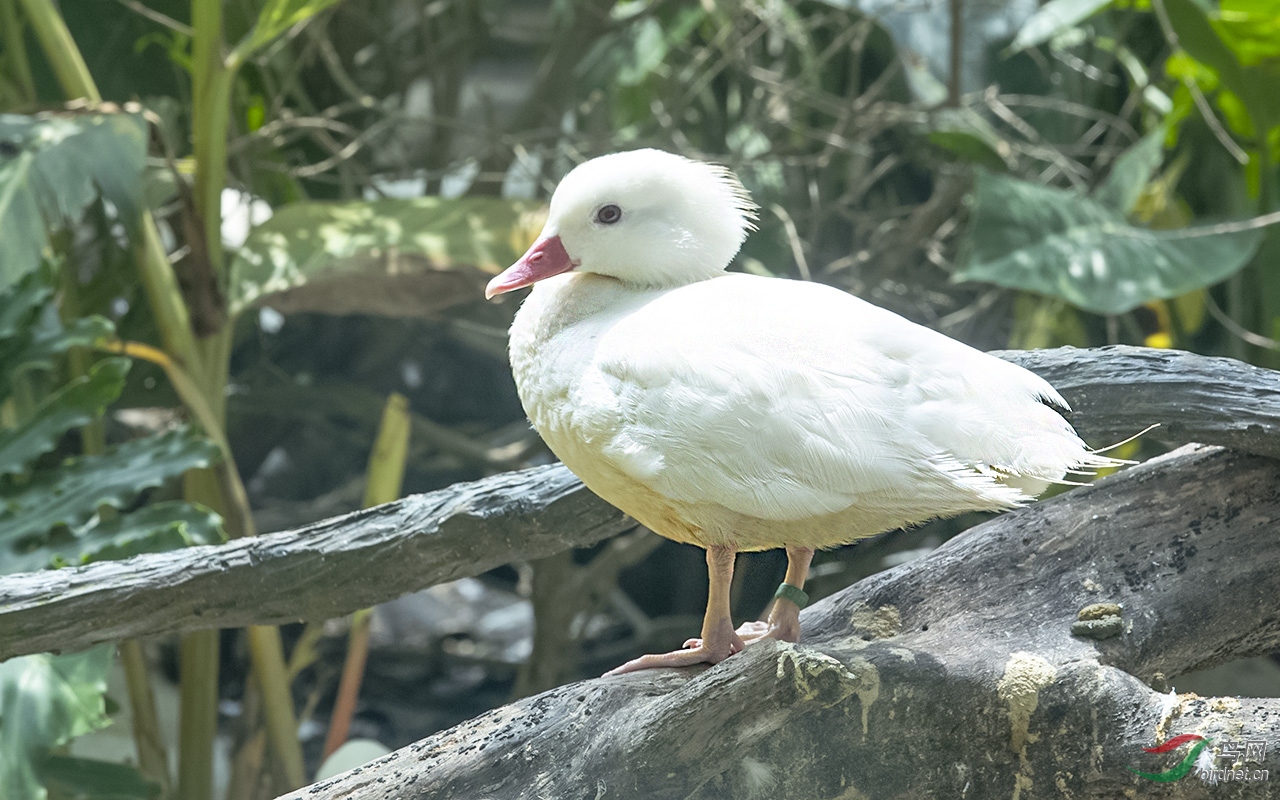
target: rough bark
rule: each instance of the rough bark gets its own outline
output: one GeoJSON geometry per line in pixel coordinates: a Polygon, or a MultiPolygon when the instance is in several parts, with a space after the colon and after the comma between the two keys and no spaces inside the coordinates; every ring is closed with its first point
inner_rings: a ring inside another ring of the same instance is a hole
{"type": "MultiPolygon", "coordinates": [[[[476,574],[509,561],[544,557],[571,547],[589,546],[635,524],[589,492],[561,466],[550,466],[459,485],[297,529],[213,547],[200,547],[81,567],[0,577],[0,659],[33,652],[80,649],[103,641],[188,630],[321,619],[342,615],[446,580],[476,574]]],[[[1226,445],[1248,452],[1280,456],[1280,374],[1227,359],[1134,347],[998,353],[1047,377],[1076,408],[1070,420],[1089,441],[1105,445],[1127,437],[1157,421],[1163,426],[1149,435],[1173,442],[1193,441],[1226,445]]]]}
{"type": "Polygon", "coordinates": [[[1000,351],[993,353],[1043,376],[1065,396],[1074,410],[1068,416],[1082,436],[1097,446],[1124,440],[1151,424],[1161,423],[1149,436],[1158,440],[1181,444],[1194,441],[1219,445],[1257,454],[1280,456],[1280,373],[1226,358],[1210,357],[1180,351],[1123,346],[1090,349],[1063,348],[1028,351],[1000,351]]]}
{"type": "Polygon", "coordinates": [[[1280,700],[1212,699],[1162,694],[1147,685],[1217,661],[1272,651],[1280,641],[1280,529],[1280,462],[1212,447],[1190,446],[1175,454],[974,528],[922,559],[867,579],[805,611],[802,644],[758,644],[712,668],[655,671],[571,684],[483,715],[354,771],[286,796],[292,800],[408,800],[412,798],[976,798],[1269,797],[1267,785],[1240,781],[1211,786],[1193,775],[1171,783],[1152,782],[1129,771],[1160,772],[1176,765],[1189,748],[1155,756],[1141,750],[1186,732],[1222,741],[1268,741],[1264,763],[1244,765],[1280,776],[1280,700]],[[1071,633],[1081,608],[1100,602],[1122,605],[1120,634],[1098,641],[1071,633]]]}
{"type": "Polygon", "coordinates": [[[0,579],[0,659],[34,652],[78,650],[99,642],[197,629],[319,620],[340,616],[434,584],[476,574],[516,560],[543,557],[574,547],[588,545],[635,527],[636,523],[594,496],[564,468],[556,465],[494,476],[331,519],[293,531],[79,567],[13,575],[0,579]]]}

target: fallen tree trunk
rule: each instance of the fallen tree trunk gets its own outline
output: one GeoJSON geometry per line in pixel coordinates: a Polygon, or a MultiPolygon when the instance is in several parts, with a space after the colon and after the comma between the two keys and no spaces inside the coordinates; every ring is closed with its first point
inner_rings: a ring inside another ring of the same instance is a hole
{"type": "Polygon", "coordinates": [[[868,578],[804,612],[802,644],[763,643],[707,669],[659,670],[572,684],[488,713],[349,773],[288,795],[289,800],[408,800],[412,798],[986,798],[1269,797],[1269,790],[1239,775],[1280,774],[1280,700],[1204,699],[1162,693],[1164,678],[1224,660],[1274,651],[1280,641],[1280,462],[1212,447],[1191,446],[1107,480],[996,519],[963,534],[922,559],[868,578]],[[1158,755],[1143,751],[1184,732],[1209,737],[1219,753],[1229,743],[1267,742],[1259,763],[1245,763],[1216,787],[1193,774],[1173,782],[1152,781],[1131,771],[1160,773],[1178,764],[1192,744],[1158,755]],[[1120,616],[1079,624],[1082,609],[1100,604],[1120,605],[1120,616]],[[1082,632],[1117,634],[1102,640],[1073,634],[1073,624],[1082,632]]]}
{"type": "MultiPolygon", "coordinates": [[[[633,522],[592,494],[558,464],[462,484],[293,530],[209,547],[198,547],[79,567],[0,577],[0,659],[36,652],[78,650],[100,642],[189,630],[324,619],[342,615],[443,581],[479,573],[511,561],[539,558],[574,547],[588,546],[635,526],[633,522]]],[[[1231,360],[1148,348],[1112,347],[998,353],[1049,378],[1077,409],[1070,419],[1084,437],[1098,444],[1110,444],[1158,421],[1163,426],[1151,434],[1166,441],[1222,444],[1253,453],[1280,456],[1280,374],[1231,360]]]]}

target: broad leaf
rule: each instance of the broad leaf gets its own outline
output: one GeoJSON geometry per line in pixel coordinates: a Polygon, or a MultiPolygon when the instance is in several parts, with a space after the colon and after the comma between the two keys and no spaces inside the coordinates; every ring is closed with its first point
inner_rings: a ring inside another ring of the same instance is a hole
{"type": "Polygon", "coordinates": [[[130,362],[122,358],[110,358],[96,363],[88,375],[73,381],[44,400],[31,417],[20,426],[10,429],[0,429],[0,477],[21,472],[38,457],[53,450],[64,433],[72,428],[85,425],[102,413],[107,405],[119,397],[130,362]]]}
{"type": "Polygon", "coordinates": [[[168,501],[152,504],[126,514],[116,514],[105,521],[96,515],[77,529],[60,531],[32,545],[16,547],[0,532],[0,574],[35,571],[64,566],[76,566],[97,561],[122,559],[145,553],[163,552],[193,545],[222,543],[221,518],[211,510],[182,501],[168,501]]]}
{"type": "Polygon", "coordinates": [[[38,654],[14,658],[0,664],[0,797],[30,800],[43,800],[47,795],[34,766],[43,761],[51,749],[75,737],[103,727],[109,723],[104,707],[103,696],[114,653],[114,646],[102,645],[81,653],[61,655],[38,654]]]}
{"type": "Polygon", "coordinates": [[[24,552],[56,526],[65,525],[73,528],[84,525],[102,505],[120,508],[131,502],[142,490],[156,486],[190,469],[209,466],[219,458],[219,451],[215,445],[184,430],[177,430],[156,436],[133,440],[111,447],[103,454],[71,458],[59,469],[36,472],[26,484],[0,487],[0,540],[5,546],[1,551],[24,552]]]}
{"type": "Polygon", "coordinates": [[[932,113],[928,122],[927,138],[932,143],[971,163],[997,171],[1003,171],[1013,165],[1012,147],[989,122],[969,109],[942,108],[932,113]]]}
{"type": "Polygon", "coordinates": [[[1119,213],[1077,193],[983,172],[977,175],[971,217],[965,243],[966,257],[955,279],[981,281],[1061,298],[1080,308],[1098,314],[1121,314],[1152,300],[1169,298],[1222,281],[1247,264],[1262,238],[1259,230],[1203,236],[1197,229],[1155,231],[1133,226],[1119,213]]]}
{"type": "Polygon", "coordinates": [[[16,337],[32,325],[32,321],[53,295],[53,289],[36,275],[32,275],[17,284],[0,290],[0,340],[16,337]]]}
{"type": "Polygon", "coordinates": [[[1093,196],[1099,203],[1122,214],[1131,212],[1152,176],[1163,160],[1163,144],[1168,132],[1162,125],[1149,133],[1122,154],[1115,162],[1106,180],[1095,189],[1093,196]]]}
{"type": "Polygon", "coordinates": [[[90,345],[114,332],[112,323],[104,318],[93,316],[77,319],[68,326],[63,324],[52,301],[53,293],[39,272],[32,272],[22,278],[17,284],[0,291],[0,402],[8,397],[18,376],[32,370],[51,371],[55,366],[54,357],[73,347],[90,345]]]}
{"type": "Polygon", "coordinates": [[[127,226],[133,225],[142,206],[142,177],[146,152],[146,128],[139,117],[123,114],[88,114],[23,116],[0,113],[0,290],[14,284],[24,275],[36,269],[49,243],[48,233],[77,221],[87,206],[102,196],[114,204],[127,226]]]}
{"type": "Polygon", "coordinates": [[[1205,6],[1193,0],[1165,0],[1166,13],[1181,47],[1194,58],[1214,70],[1224,86],[1239,97],[1258,128],[1265,130],[1280,124],[1280,94],[1274,89],[1280,77],[1280,62],[1266,57],[1267,48],[1257,48],[1255,33],[1273,25],[1274,12],[1261,3],[1248,4],[1248,8],[1232,8],[1229,16],[1238,19],[1234,24],[1212,19],[1205,6]],[[1231,34],[1252,30],[1255,34],[1239,40],[1231,34]]]}
{"type": "Polygon", "coordinates": [[[132,766],[90,759],[56,755],[51,755],[44,760],[39,769],[40,775],[57,788],[65,790],[62,794],[90,798],[94,800],[146,800],[160,795],[160,787],[148,781],[132,766]]]}
{"type": "Polygon", "coordinates": [[[341,0],[267,0],[253,27],[236,48],[234,59],[242,61],[297,24],[334,5],[341,0]]]}
{"type": "Polygon", "coordinates": [[[74,347],[89,347],[113,333],[114,325],[108,320],[100,316],[81,317],[64,327],[56,318],[56,311],[50,307],[41,314],[38,323],[25,335],[0,342],[0,364],[6,365],[7,370],[0,378],[0,398],[8,395],[9,381],[20,374],[35,369],[47,371],[55,368],[54,358],[74,347]]]}
{"type": "Polygon", "coordinates": [[[233,263],[229,302],[233,315],[253,304],[267,304],[283,312],[365,313],[392,316],[419,316],[479,297],[486,279],[516,260],[539,230],[538,203],[493,198],[430,198],[341,203],[305,202],[283,206],[269,221],[254,229],[233,263]]]}
{"type": "Polygon", "coordinates": [[[187,546],[217,544],[223,541],[220,516],[208,509],[182,501],[167,501],[148,505],[136,511],[118,515],[106,522],[95,521],[93,527],[77,532],[79,539],[78,547],[56,557],[59,562],[72,565],[127,558],[144,553],[162,552],[187,546]]]}
{"type": "Polygon", "coordinates": [[[1111,0],[1050,0],[1039,8],[1022,26],[1010,47],[1011,52],[1018,52],[1038,45],[1051,39],[1060,33],[1075,26],[1109,4],[1111,0]]]}

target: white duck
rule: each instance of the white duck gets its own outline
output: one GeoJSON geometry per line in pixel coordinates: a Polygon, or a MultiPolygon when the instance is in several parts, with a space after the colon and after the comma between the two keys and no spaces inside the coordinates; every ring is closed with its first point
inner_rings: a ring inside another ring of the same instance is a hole
{"type": "Polygon", "coordinates": [[[520,396],[533,424],[553,451],[590,489],[662,536],[707,548],[710,590],[701,636],[674,652],[637,658],[612,672],[719,661],[766,636],[797,642],[805,579],[814,549],[838,546],[885,531],[967,511],[1009,509],[1022,505],[1068,473],[1117,463],[1091,452],[1057,411],[1068,405],[1046,380],[829,286],[724,272],[752,227],[753,205],[741,183],[725,169],[656,150],[639,150],[594,158],[571,171],[555,190],[545,228],[527,254],[487,285],[487,297],[536,283],[510,328],[510,357],[520,396]],[[728,597],[736,552],[786,547],[789,569],[766,621],[733,628],[728,597]]]}

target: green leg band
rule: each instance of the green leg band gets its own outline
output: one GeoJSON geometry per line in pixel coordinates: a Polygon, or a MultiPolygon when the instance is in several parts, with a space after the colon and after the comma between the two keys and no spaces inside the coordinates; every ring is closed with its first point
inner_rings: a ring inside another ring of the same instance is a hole
{"type": "Polygon", "coordinates": [[[775,598],[785,598],[793,602],[801,609],[806,607],[809,601],[809,596],[801,589],[793,585],[784,582],[780,585],[775,593],[775,598]]]}

